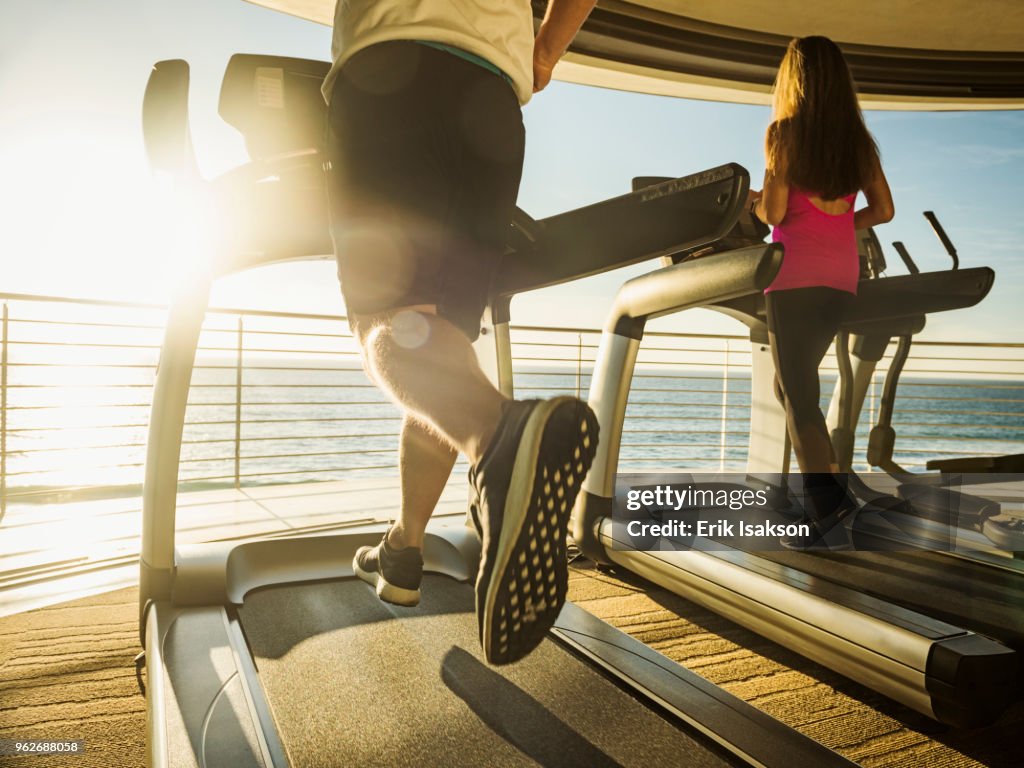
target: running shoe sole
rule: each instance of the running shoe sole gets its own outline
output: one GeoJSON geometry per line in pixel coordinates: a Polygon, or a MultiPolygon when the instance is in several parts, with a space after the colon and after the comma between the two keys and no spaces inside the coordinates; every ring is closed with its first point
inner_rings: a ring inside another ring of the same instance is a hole
{"type": "Polygon", "coordinates": [[[598,422],[590,407],[573,397],[560,397],[538,403],[526,422],[517,450],[502,516],[502,524],[492,565],[482,579],[488,579],[481,614],[481,639],[487,661],[495,665],[516,662],[539,644],[554,623],[565,601],[568,577],[566,546],[567,527],[575,500],[597,450],[598,422]]]}

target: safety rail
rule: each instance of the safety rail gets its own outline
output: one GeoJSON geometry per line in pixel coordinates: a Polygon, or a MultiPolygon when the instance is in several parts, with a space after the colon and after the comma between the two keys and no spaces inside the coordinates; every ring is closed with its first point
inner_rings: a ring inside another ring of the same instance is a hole
{"type": "MultiPolygon", "coordinates": [[[[180,485],[191,489],[324,480],[390,474],[395,470],[399,413],[363,375],[354,341],[342,316],[214,308],[207,313],[194,372],[182,449],[180,485]]],[[[145,304],[0,293],[0,498],[2,504],[138,492],[143,474],[147,422],[166,309],[145,304]]],[[[658,469],[742,470],[747,450],[750,397],[750,349],[744,335],[647,332],[631,388],[620,461],[623,470],[658,469]]],[[[894,422],[898,431],[897,458],[904,466],[921,469],[930,458],[1024,452],[1024,344],[917,341],[901,381],[894,422]]],[[[586,395],[600,334],[596,329],[516,326],[512,334],[517,396],[586,395]]],[[[872,382],[861,421],[857,459],[863,465],[867,431],[877,415],[887,358],[872,382]]],[[[837,373],[830,358],[823,368],[823,405],[837,373]]]]}

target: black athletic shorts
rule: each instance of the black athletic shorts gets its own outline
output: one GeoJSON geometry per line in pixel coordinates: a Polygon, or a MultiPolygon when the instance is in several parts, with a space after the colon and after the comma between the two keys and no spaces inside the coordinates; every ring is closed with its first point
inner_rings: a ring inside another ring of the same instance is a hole
{"type": "Polygon", "coordinates": [[[494,272],[505,246],[520,183],[524,148],[524,131],[518,98],[501,76],[449,52],[410,41],[380,43],[358,52],[345,64],[335,84],[330,102],[328,134],[328,188],[338,272],[349,315],[369,314],[416,305],[436,305],[439,313],[475,341],[494,272]]]}

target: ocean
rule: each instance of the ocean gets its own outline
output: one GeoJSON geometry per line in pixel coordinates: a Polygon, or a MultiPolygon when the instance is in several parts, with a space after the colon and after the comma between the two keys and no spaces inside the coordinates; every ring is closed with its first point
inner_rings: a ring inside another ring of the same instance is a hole
{"type": "MultiPolygon", "coordinates": [[[[194,374],[183,441],[180,477],[183,489],[301,482],[392,475],[397,465],[396,438],[400,424],[399,411],[372,386],[355,363],[331,364],[321,359],[248,359],[239,388],[235,364],[229,359],[204,358],[194,374]]],[[[8,500],[45,500],[53,495],[132,489],[142,484],[152,369],[141,368],[113,387],[92,386],[86,399],[72,384],[44,389],[12,388],[8,397],[6,477],[8,500]]],[[[735,471],[744,469],[749,432],[750,384],[749,369],[639,367],[633,379],[620,456],[620,471],[673,470],[735,471]]],[[[1024,380],[906,376],[901,380],[894,421],[897,430],[896,461],[913,470],[923,470],[928,458],[1024,452],[1024,380]]],[[[560,393],[587,395],[590,371],[569,366],[525,364],[516,369],[517,397],[545,397],[560,393]]],[[[878,414],[882,378],[879,374],[866,400],[858,433],[855,469],[864,470],[868,428],[878,414]]],[[[836,377],[823,374],[822,405],[825,410],[836,377]]]]}

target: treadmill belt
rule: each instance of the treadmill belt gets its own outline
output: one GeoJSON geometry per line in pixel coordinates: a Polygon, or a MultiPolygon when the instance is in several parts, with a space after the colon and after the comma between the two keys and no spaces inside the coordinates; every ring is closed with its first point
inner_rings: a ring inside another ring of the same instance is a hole
{"type": "Polygon", "coordinates": [[[613,683],[599,671],[550,639],[523,661],[506,667],[490,667],[481,658],[472,586],[429,574],[423,583],[423,602],[414,609],[383,604],[366,584],[353,580],[275,587],[252,592],[238,612],[284,743],[294,768],[317,766],[394,765],[455,765],[638,766],[721,766],[739,762],[693,738],[613,683]]]}

